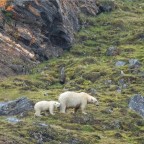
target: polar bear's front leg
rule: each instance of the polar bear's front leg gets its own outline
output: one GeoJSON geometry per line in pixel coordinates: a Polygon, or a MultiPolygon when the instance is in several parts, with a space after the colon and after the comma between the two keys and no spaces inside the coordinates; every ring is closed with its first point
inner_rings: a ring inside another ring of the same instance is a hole
{"type": "Polygon", "coordinates": [[[65,104],[61,104],[60,107],[60,113],[66,113],[66,105],[65,104]]]}
{"type": "Polygon", "coordinates": [[[86,103],[83,103],[80,107],[83,114],[87,114],[85,111],[86,103]]]}
{"type": "Polygon", "coordinates": [[[52,104],[49,109],[49,111],[51,115],[55,115],[54,112],[54,106],[52,104]]]}

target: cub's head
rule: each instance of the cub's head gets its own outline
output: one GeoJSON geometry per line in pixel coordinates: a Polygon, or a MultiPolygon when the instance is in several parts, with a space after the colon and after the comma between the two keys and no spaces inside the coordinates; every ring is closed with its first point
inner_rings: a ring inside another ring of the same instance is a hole
{"type": "Polygon", "coordinates": [[[98,100],[95,98],[91,96],[89,100],[89,103],[92,103],[98,106],[99,104],[98,100]]]}
{"type": "Polygon", "coordinates": [[[60,107],[60,103],[59,102],[55,102],[54,105],[57,109],[58,108],[60,107]]]}

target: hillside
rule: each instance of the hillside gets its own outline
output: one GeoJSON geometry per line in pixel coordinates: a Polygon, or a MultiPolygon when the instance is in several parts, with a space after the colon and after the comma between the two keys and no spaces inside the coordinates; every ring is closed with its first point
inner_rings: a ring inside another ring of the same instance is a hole
{"type": "Polygon", "coordinates": [[[58,144],[93,144],[97,143],[102,144],[144,144],[144,119],[137,113],[129,109],[128,105],[131,97],[137,94],[144,96],[144,43],[144,4],[143,0],[123,0],[112,1],[102,0],[103,5],[115,5],[115,9],[112,11],[106,11],[95,16],[91,16],[80,13],[80,19],[82,26],[78,33],[75,34],[75,42],[69,51],[64,51],[62,56],[45,61],[32,69],[30,74],[9,77],[0,81],[0,100],[1,102],[14,100],[19,97],[25,96],[34,102],[34,103],[41,100],[56,100],[61,93],[68,90],[78,92],[83,91],[92,95],[98,99],[100,104],[99,106],[89,105],[86,110],[88,114],[86,115],[81,114],[79,110],[77,114],[72,114],[72,110],[68,110],[68,114],[60,114],[57,110],[55,116],[44,116],[41,118],[34,118],[34,110],[30,111],[21,115],[13,116],[21,121],[16,123],[11,123],[7,121],[8,116],[0,116],[0,143],[5,144],[58,144]]]}
{"type": "Polygon", "coordinates": [[[0,43],[1,41],[0,48],[0,55],[3,59],[0,62],[0,76],[6,77],[12,75],[30,73],[31,68],[41,62],[49,59],[53,57],[58,57],[62,55],[65,50],[69,50],[74,42],[75,41],[74,36],[76,32],[80,29],[79,14],[84,13],[91,15],[95,15],[101,12],[98,5],[96,0],[92,0],[87,2],[74,0],[73,1],[69,0],[63,0],[59,1],[55,0],[19,0],[4,0],[0,2],[0,43]]]}

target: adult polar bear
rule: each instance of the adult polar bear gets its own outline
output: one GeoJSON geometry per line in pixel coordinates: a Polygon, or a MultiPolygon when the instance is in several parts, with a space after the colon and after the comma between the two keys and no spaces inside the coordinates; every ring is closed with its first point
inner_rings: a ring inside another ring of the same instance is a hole
{"type": "Polygon", "coordinates": [[[83,92],[78,93],[76,92],[69,91],[65,92],[61,94],[60,95],[58,100],[60,103],[60,111],[61,113],[65,113],[67,108],[74,108],[74,113],[76,113],[79,108],[80,108],[83,114],[88,114],[85,111],[85,109],[88,103],[92,103],[97,105],[99,104],[97,100],[97,99],[92,96],[88,94],[83,92]]]}
{"type": "Polygon", "coordinates": [[[42,116],[41,113],[43,110],[45,113],[46,115],[46,111],[49,110],[50,114],[53,115],[54,115],[54,108],[56,108],[60,107],[60,103],[56,101],[40,101],[36,103],[34,107],[35,112],[35,116],[37,116],[41,117],[42,116]]]}

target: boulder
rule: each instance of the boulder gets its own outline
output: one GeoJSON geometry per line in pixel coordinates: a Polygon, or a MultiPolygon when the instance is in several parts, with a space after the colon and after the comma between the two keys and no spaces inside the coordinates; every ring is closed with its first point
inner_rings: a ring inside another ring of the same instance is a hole
{"type": "Polygon", "coordinates": [[[138,114],[142,116],[144,119],[144,96],[142,96],[139,94],[132,96],[129,103],[129,108],[133,110],[138,114]]]}
{"type": "Polygon", "coordinates": [[[30,100],[25,97],[22,97],[15,100],[11,101],[10,101],[3,103],[5,102],[0,103],[0,116],[4,115],[8,116],[21,114],[22,115],[23,113],[33,109],[34,103],[30,100]]]}

